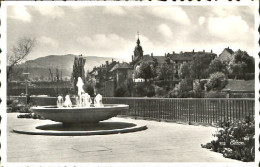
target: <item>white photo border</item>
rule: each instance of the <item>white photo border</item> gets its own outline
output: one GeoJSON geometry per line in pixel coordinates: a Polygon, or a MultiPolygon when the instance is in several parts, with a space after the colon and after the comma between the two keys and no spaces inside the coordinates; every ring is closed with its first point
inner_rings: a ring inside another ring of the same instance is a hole
{"type": "Polygon", "coordinates": [[[6,85],[6,79],[7,45],[6,47],[7,39],[6,33],[7,27],[6,21],[7,15],[7,6],[17,6],[21,5],[32,6],[97,6],[140,6],[167,6],[171,5],[194,6],[220,6],[224,5],[229,6],[255,6],[255,24],[254,31],[255,29],[254,54],[258,55],[259,51],[259,43],[258,45],[259,35],[258,29],[259,25],[259,15],[258,11],[259,7],[258,0],[254,1],[249,0],[237,1],[219,0],[217,1],[150,1],[151,2],[145,1],[35,1],[2,1],[0,10],[1,18],[1,37],[0,41],[1,47],[2,52],[0,56],[1,72],[1,81],[2,81],[0,90],[2,103],[1,104],[1,134],[1,165],[4,166],[42,166],[40,167],[55,166],[77,167],[86,166],[114,167],[133,167],[140,167],[147,166],[151,167],[164,166],[177,166],[181,167],[192,166],[197,166],[204,167],[209,166],[218,167],[226,166],[231,167],[254,166],[258,166],[260,161],[259,152],[259,100],[259,66],[259,56],[255,57],[255,134],[255,162],[247,163],[223,163],[225,162],[217,163],[212,162],[198,163],[180,163],[176,162],[168,163],[13,163],[7,162],[7,132],[6,103],[7,98],[6,85]]]}

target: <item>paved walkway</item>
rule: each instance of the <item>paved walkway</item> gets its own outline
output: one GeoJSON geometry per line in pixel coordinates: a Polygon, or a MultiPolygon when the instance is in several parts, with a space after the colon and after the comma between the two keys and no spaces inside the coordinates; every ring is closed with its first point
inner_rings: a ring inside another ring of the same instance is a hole
{"type": "MultiPolygon", "coordinates": [[[[7,140],[7,161],[10,162],[241,162],[225,158],[221,154],[205,149],[201,148],[200,144],[211,141],[215,128],[211,127],[197,126],[162,122],[138,120],[133,120],[147,124],[148,128],[147,130],[131,133],[107,135],[83,136],[51,136],[29,135],[19,134],[12,132],[12,127],[30,124],[40,121],[41,120],[26,119],[16,118],[17,114],[9,113],[7,115],[8,119],[7,140]]],[[[112,118],[112,120],[128,122],[126,121],[130,119],[120,118],[112,118]]]]}

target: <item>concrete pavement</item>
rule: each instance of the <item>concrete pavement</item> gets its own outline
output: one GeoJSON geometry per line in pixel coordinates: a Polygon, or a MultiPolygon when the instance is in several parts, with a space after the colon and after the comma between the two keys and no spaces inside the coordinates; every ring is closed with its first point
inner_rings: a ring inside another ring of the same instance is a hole
{"type": "Polygon", "coordinates": [[[121,134],[104,135],[84,136],[53,136],[31,135],[19,134],[12,132],[12,128],[16,126],[20,126],[29,124],[33,124],[39,121],[45,122],[44,120],[24,119],[16,118],[17,114],[11,113],[7,113],[7,161],[10,162],[237,162],[242,163],[242,162],[222,157],[222,154],[218,153],[200,147],[200,145],[212,140],[212,134],[216,129],[212,127],[185,125],[173,123],[160,122],[143,120],[133,120],[129,118],[112,118],[112,120],[126,122],[130,120],[138,122],[147,125],[148,129],[143,131],[121,134]]]}

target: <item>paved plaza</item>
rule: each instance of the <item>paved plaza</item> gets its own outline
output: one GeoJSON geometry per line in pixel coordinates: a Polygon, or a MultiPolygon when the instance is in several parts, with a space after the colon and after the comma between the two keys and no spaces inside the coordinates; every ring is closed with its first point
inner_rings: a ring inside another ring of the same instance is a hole
{"type": "Polygon", "coordinates": [[[42,120],[26,119],[17,119],[17,113],[7,113],[7,161],[10,162],[237,162],[242,163],[242,162],[226,158],[225,158],[219,153],[213,152],[207,149],[201,148],[200,144],[204,144],[212,140],[212,134],[215,132],[216,128],[211,127],[188,125],[173,123],[161,122],[142,120],[133,120],[129,118],[113,118],[110,120],[126,122],[131,120],[139,123],[146,124],[148,128],[147,130],[130,133],[105,135],[83,136],[51,136],[33,135],[19,134],[12,132],[12,128],[14,127],[32,124],[40,121],[44,124],[46,121],[42,120]]]}

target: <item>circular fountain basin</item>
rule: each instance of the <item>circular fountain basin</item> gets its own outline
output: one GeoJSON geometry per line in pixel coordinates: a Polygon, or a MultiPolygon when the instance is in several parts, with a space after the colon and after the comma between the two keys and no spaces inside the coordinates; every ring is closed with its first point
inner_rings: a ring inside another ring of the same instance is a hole
{"type": "Polygon", "coordinates": [[[45,106],[31,107],[31,111],[38,115],[39,115],[47,119],[58,122],[62,122],[64,125],[77,124],[83,123],[83,124],[87,123],[88,124],[93,123],[97,123],[100,121],[106,120],[113,117],[117,116],[119,113],[129,109],[129,105],[119,104],[104,104],[104,107],[93,107],[95,106],[87,107],[80,107],[74,106],[66,108],[57,108],[57,106],[45,106]]]}

